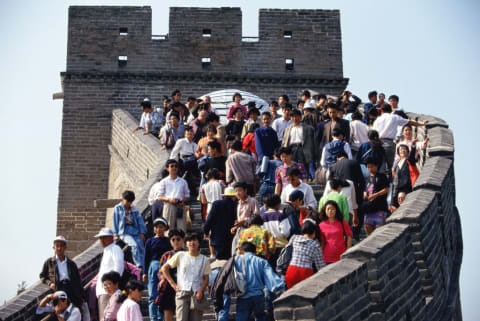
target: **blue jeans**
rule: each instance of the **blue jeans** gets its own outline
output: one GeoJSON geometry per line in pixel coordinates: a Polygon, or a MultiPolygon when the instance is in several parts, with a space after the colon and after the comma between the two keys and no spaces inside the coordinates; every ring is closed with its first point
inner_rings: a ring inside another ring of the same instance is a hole
{"type": "Polygon", "coordinates": [[[119,237],[127,244],[131,247],[133,259],[136,266],[141,267],[139,266],[143,266],[144,262],[145,253],[145,249],[143,241],[140,236],[141,235],[133,235],[125,234],[119,237]]]}
{"type": "Polygon", "coordinates": [[[265,321],[266,317],[265,310],[265,299],[264,295],[259,295],[246,298],[237,298],[236,319],[238,321],[248,321],[250,313],[253,312],[256,321],[265,321]]]}
{"type": "Polygon", "coordinates": [[[229,317],[229,312],[231,303],[231,299],[229,296],[225,295],[223,295],[223,302],[224,306],[222,310],[219,311],[217,316],[218,320],[219,321],[228,321],[229,317]]]}
{"type": "Polygon", "coordinates": [[[149,298],[148,302],[150,321],[158,321],[163,320],[163,314],[159,311],[159,307],[155,304],[155,300],[158,294],[158,290],[157,288],[159,281],[157,275],[158,271],[160,267],[160,262],[157,260],[152,260],[148,269],[148,288],[149,298]]]}

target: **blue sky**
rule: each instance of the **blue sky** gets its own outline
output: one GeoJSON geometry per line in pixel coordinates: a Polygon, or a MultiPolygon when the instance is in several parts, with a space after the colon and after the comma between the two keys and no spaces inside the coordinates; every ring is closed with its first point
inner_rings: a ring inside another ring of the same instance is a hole
{"type": "Polygon", "coordinates": [[[464,242],[464,256],[461,274],[461,296],[464,320],[480,320],[480,311],[477,307],[476,296],[480,283],[477,272],[480,261],[475,250],[477,226],[475,200],[478,175],[475,165],[479,155],[476,141],[480,136],[476,130],[480,88],[479,76],[480,24],[477,16],[480,11],[480,2],[476,1],[287,1],[143,1],[20,1],[2,0],[0,4],[0,35],[3,45],[0,51],[0,121],[0,137],[4,137],[0,163],[3,181],[0,185],[0,209],[3,231],[0,235],[0,251],[4,260],[0,268],[0,303],[14,296],[17,284],[24,280],[30,285],[36,281],[43,261],[52,253],[51,241],[55,234],[62,110],[62,101],[52,101],[52,94],[61,90],[59,72],[65,71],[68,5],[151,5],[153,12],[153,34],[168,34],[168,6],[234,6],[243,8],[243,36],[257,36],[258,8],[299,8],[340,9],[342,27],[344,75],[351,79],[348,88],[364,100],[371,89],[400,96],[400,105],[408,111],[435,115],[446,120],[454,132],[456,153],[455,165],[457,196],[457,205],[461,214],[464,242]]]}

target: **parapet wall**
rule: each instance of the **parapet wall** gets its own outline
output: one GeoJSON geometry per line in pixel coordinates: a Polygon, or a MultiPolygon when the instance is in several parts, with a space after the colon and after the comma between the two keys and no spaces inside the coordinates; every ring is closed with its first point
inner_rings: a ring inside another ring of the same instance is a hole
{"type": "Polygon", "coordinates": [[[389,217],[385,226],[376,230],[372,235],[344,253],[341,261],[330,265],[317,273],[312,277],[296,285],[275,301],[275,317],[277,321],[292,320],[462,320],[459,291],[459,276],[463,247],[459,213],[455,205],[455,186],[453,164],[454,149],[453,142],[453,135],[444,121],[430,116],[409,114],[410,119],[429,120],[429,124],[424,128],[417,128],[417,134],[420,140],[429,135],[430,142],[426,152],[422,152],[419,164],[421,171],[412,193],[408,194],[405,201],[397,211],[389,217]]]}

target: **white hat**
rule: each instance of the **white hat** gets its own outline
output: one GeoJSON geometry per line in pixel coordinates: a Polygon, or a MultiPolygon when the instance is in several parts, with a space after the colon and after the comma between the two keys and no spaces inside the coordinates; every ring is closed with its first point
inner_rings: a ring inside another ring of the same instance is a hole
{"type": "Polygon", "coordinates": [[[54,297],[55,296],[59,299],[65,300],[69,298],[68,297],[66,293],[67,292],[61,291],[57,291],[54,293],[54,297]]]}
{"type": "Polygon", "coordinates": [[[100,231],[96,236],[95,234],[95,238],[99,238],[105,236],[112,236],[112,237],[114,236],[113,231],[109,228],[105,227],[100,230],[100,231]]]}
{"type": "Polygon", "coordinates": [[[225,188],[225,189],[223,194],[221,194],[222,196],[231,197],[236,197],[236,193],[234,188],[232,187],[229,187],[225,188]]]}
{"type": "Polygon", "coordinates": [[[53,241],[55,243],[56,241],[60,241],[65,243],[66,245],[67,243],[67,241],[65,237],[61,235],[57,236],[53,241]]]}
{"type": "Polygon", "coordinates": [[[304,104],[303,109],[314,109],[314,106],[310,100],[308,101],[304,104]]]}

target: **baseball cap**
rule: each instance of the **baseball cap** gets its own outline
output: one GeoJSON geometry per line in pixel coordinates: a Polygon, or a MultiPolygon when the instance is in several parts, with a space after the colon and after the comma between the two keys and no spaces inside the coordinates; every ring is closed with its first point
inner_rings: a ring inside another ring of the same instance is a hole
{"type": "Polygon", "coordinates": [[[61,291],[57,291],[53,294],[59,299],[64,300],[68,299],[68,297],[66,293],[67,292],[61,291]]]}
{"type": "Polygon", "coordinates": [[[67,241],[66,238],[64,236],[60,235],[58,235],[53,241],[53,242],[60,241],[65,243],[66,245],[67,241]]]}

